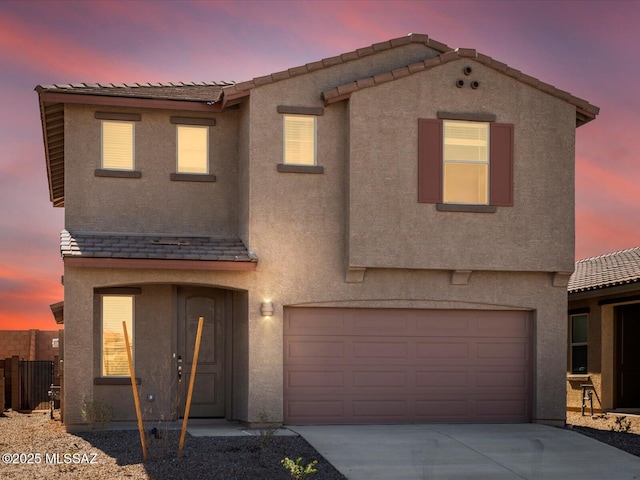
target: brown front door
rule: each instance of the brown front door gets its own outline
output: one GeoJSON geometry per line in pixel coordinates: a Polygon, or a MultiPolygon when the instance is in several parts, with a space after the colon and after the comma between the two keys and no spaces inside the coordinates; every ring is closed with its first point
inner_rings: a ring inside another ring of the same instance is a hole
{"type": "Polygon", "coordinates": [[[225,313],[224,291],[210,288],[182,287],[178,292],[178,365],[182,365],[182,373],[179,377],[178,387],[179,403],[179,416],[184,416],[189,383],[193,366],[194,353],[199,317],[203,316],[204,322],[189,417],[225,417],[224,375],[225,313]]]}
{"type": "Polygon", "coordinates": [[[640,304],[616,307],[616,354],[617,358],[616,391],[616,408],[640,407],[640,350],[637,345],[640,340],[640,304]]]}

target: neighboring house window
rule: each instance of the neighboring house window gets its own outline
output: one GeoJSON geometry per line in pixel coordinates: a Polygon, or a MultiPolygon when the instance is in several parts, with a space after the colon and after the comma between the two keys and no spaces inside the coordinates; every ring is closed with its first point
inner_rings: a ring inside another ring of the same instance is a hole
{"type": "Polygon", "coordinates": [[[283,163],[290,165],[316,165],[316,116],[310,115],[284,115],[284,156],[283,163]]]}
{"type": "Polygon", "coordinates": [[[114,121],[102,120],[102,169],[111,170],[134,170],[134,123],[127,121],[114,121]]]}
{"type": "Polygon", "coordinates": [[[102,377],[119,376],[129,376],[130,372],[125,344],[125,340],[122,321],[126,322],[131,352],[133,359],[133,342],[134,300],[133,295],[103,295],[102,300],[102,377]]]}
{"type": "Polygon", "coordinates": [[[182,125],[177,125],[177,173],[194,174],[209,174],[208,147],[208,136],[209,130],[207,126],[182,125]]]}
{"type": "Polygon", "coordinates": [[[513,124],[497,124],[491,121],[471,121],[452,119],[419,119],[418,132],[418,152],[419,156],[418,173],[419,203],[504,206],[513,206],[513,124]]]}
{"type": "Polygon", "coordinates": [[[571,373],[576,374],[585,374],[588,372],[587,367],[588,333],[588,314],[570,315],[571,323],[571,373]]]}

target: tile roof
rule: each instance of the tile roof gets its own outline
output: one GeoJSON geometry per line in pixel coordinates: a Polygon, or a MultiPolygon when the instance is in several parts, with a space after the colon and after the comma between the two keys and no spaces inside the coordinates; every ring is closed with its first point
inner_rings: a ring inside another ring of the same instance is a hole
{"type": "Polygon", "coordinates": [[[43,85],[38,85],[35,90],[39,93],[64,93],[118,97],[144,98],[149,99],[206,102],[216,103],[221,99],[223,88],[234,85],[234,82],[170,82],[168,83],[128,83],[124,84],[102,83],[86,83],[43,85]]]}
{"type": "Polygon", "coordinates": [[[253,88],[302,75],[333,66],[355,60],[387,50],[409,44],[414,43],[422,44],[431,48],[441,53],[452,52],[453,49],[442,43],[432,39],[427,34],[412,34],[405,36],[396,38],[335,56],[326,58],[300,66],[291,68],[287,70],[274,73],[260,77],[256,77],[251,80],[237,83],[224,89],[224,94],[233,96],[247,91],[253,88]]]}
{"type": "Polygon", "coordinates": [[[248,250],[240,239],[228,239],[198,236],[133,235],[127,234],[93,233],[79,233],[62,230],[60,241],[60,247],[63,258],[109,258],[132,259],[176,260],[224,261],[247,262],[257,262],[257,256],[248,250]]]}
{"type": "Polygon", "coordinates": [[[46,93],[50,92],[155,99],[218,103],[225,97],[245,96],[253,88],[291,78],[361,58],[394,48],[413,43],[423,44],[441,53],[435,57],[388,72],[365,78],[336,87],[321,93],[327,104],[351,92],[400,78],[463,57],[471,58],[492,68],[545,92],[565,100],[587,113],[586,121],[593,120],[600,110],[586,101],[541,81],[475,50],[468,48],[453,49],[445,44],[432,39],[427,34],[412,34],[396,38],[335,56],[241,82],[185,82],[153,83],[88,83],[40,85],[35,88],[38,93],[46,93]]]}
{"type": "Polygon", "coordinates": [[[544,92],[566,101],[577,108],[577,126],[592,120],[599,112],[599,108],[586,101],[523,73],[476,51],[475,49],[459,48],[454,51],[450,50],[428,59],[388,72],[381,73],[371,77],[365,77],[352,82],[340,85],[321,93],[326,105],[348,98],[352,92],[375,86],[439,66],[446,63],[464,58],[469,58],[544,92]]]}
{"type": "Polygon", "coordinates": [[[575,270],[570,279],[568,286],[569,293],[573,293],[604,288],[619,285],[638,282],[640,281],[640,247],[636,247],[629,249],[589,258],[578,261],[575,265],[575,270]]]}

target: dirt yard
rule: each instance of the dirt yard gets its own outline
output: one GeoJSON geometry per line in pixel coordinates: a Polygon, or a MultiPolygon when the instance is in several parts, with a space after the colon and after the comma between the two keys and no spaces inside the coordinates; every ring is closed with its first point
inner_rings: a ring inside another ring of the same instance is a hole
{"type": "MultiPolygon", "coordinates": [[[[276,437],[266,440],[256,437],[186,437],[183,459],[176,458],[179,435],[176,431],[158,437],[148,436],[149,461],[143,462],[138,431],[97,431],[79,434],[68,434],[59,420],[50,420],[48,411],[23,414],[9,411],[0,416],[0,478],[15,480],[53,480],[82,479],[103,480],[117,478],[126,478],[131,480],[212,478],[218,480],[260,478],[274,480],[291,478],[280,462],[285,457],[296,459],[302,456],[304,464],[318,459],[317,472],[309,480],[346,480],[301,437],[276,437]]],[[[598,415],[591,417],[569,412],[567,422],[567,428],[618,448],[640,457],[640,416],[598,415]]]]}
{"type": "Polygon", "coordinates": [[[159,432],[147,436],[149,461],[143,462],[139,431],[97,431],[79,434],[68,434],[59,421],[50,419],[49,412],[36,412],[25,414],[9,411],[0,416],[0,479],[5,480],[49,480],[86,479],[97,480],[126,479],[130,480],[173,479],[189,480],[194,479],[291,479],[289,472],[280,464],[284,457],[295,459],[302,456],[304,465],[318,459],[317,473],[312,475],[312,480],[346,480],[343,476],[301,437],[282,436],[206,437],[186,437],[182,460],[177,458],[180,431],[159,432]]]}

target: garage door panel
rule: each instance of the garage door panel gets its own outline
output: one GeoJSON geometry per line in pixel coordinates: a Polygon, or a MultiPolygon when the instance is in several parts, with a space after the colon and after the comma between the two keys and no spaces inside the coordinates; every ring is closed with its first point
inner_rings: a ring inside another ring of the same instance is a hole
{"type": "Polygon", "coordinates": [[[397,358],[406,359],[409,352],[410,348],[406,341],[353,341],[353,358],[365,358],[369,359],[374,358],[397,358]]]}
{"type": "Polygon", "coordinates": [[[369,388],[373,387],[377,389],[394,389],[399,387],[404,388],[408,387],[408,373],[404,371],[393,371],[389,372],[373,371],[354,371],[352,374],[352,386],[360,388],[369,388]]]}
{"type": "Polygon", "coordinates": [[[420,359],[437,359],[435,358],[451,359],[455,358],[460,359],[467,359],[469,356],[469,345],[465,342],[457,342],[443,341],[439,342],[427,341],[416,341],[416,357],[420,359]]]}
{"type": "Polygon", "coordinates": [[[344,342],[339,340],[327,341],[316,340],[308,341],[301,339],[296,340],[292,338],[292,341],[287,342],[286,347],[287,347],[286,356],[291,359],[296,358],[302,359],[307,358],[344,358],[345,352],[344,342]]]}
{"type": "Polygon", "coordinates": [[[285,413],[288,417],[306,419],[302,421],[308,421],[313,418],[317,418],[319,424],[324,419],[338,419],[344,417],[344,401],[330,399],[330,400],[303,399],[299,400],[292,400],[287,403],[287,411],[285,413]]]}
{"type": "Polygon", "coordinates": [[[417,417],[425,421],[458,421],[463,420],[469,416],[469,401],[465,400],[433,399],[435,400],[423,399],[416,401],[415,411],[417,417]]]}
{"type": "Polygon", "coordinates": [[[494,418],[507,418],[515,416],[525,416],[528,409],[528,402],[524,399],[503,399],[497,400],[493,398],[492,399],[482,400],[477,400],[476,403],[477,414],[479,417],[494,418]]]}
{"type": "Polygon", "coordinates": [[[398,332],[405,332],[410,328],[409,324],[411,320],[408,316],[408,312],[402,311],[365,311],[354,310],[347,319],[346,325],[350,325],[349,333],[357,335],[378,336],[397,335],[398,332]]]}
{"type": "Polygon", "coordinates": [[[452,388],[452,387],[468,389],[470,384],[469,377],[469,373],[465,371],[417,371],[415,377],[415,385],[419,390],[420,388],[431,389],[452,388]]]}
{"type": "Polygon", "coordinates": [[[529,346],[523,342],[519,343],[506,342],[477,343],[476,345],[477,359],[495,359],[515,361],[523,365],[528,364],[529,356],[529,346]]]}
{"type": "Polygon", "coordinates": [[[284,418],[287,423],[456,422],[525,422],[531,420],[532,371],[531,320],[525,312],[335,309],[305,308],[285,308],[284,367],[284,418]],[[325,322],[339,330],[331,333],[325,322]],[[371,330],[364,332],[369,317],[371,330]]]}
{"type": "Polygon", "coordinates": [[[509,372],[495,371],[480,371],[476,373],[477,385],[483,388],[498,388],[503,389],[516,388],[521,389],[526,387],[529,381],[529,374],[525,371],[513,371],[509,372]]]}
{"type": "Polygon", "coordinates": [[[335,388],[344,388],[344,373],[341,371],[327,371],[323,369],[322,371],[311,371],[307,370],[297,371],[289,371],[285,380],[285,388],[293,389],[300,388],[314,388],[318,389],[335,388]]]}

